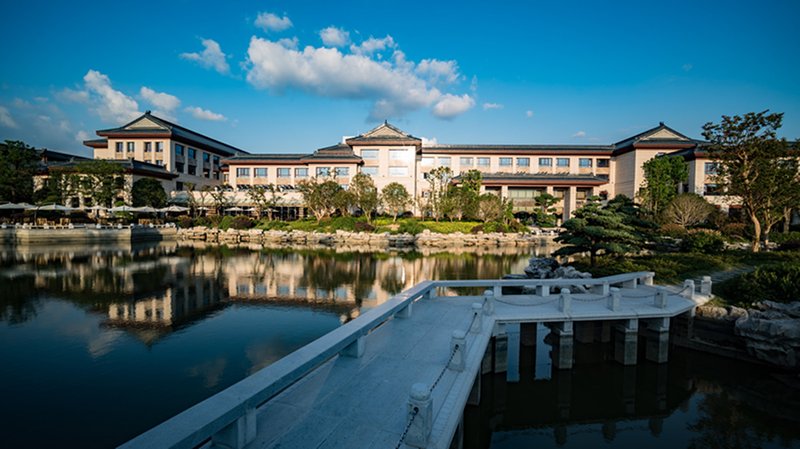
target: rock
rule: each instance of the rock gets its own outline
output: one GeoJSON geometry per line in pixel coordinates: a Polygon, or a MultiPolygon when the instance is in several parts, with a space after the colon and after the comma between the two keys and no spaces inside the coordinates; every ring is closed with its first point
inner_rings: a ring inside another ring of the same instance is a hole
{"type": "Polygon", "coordinates": [[[800,355],[800,303],[783,304],[766,301],[747,311],[735,322],[735,333],[744,339],[749,354],[760,360],[772,364],[790,368],[798,368],[798,359],[800,355]]]}

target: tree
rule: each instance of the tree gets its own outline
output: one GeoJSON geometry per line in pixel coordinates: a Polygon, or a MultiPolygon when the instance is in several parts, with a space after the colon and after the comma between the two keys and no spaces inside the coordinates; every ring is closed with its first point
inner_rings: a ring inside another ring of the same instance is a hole
{"type": "Polygon", "coordinates": [[[278,190],[275,185],[271,184],[253,186],[251,189],[247,191],[247,195],[256,210],[259,220],[265,210],[267,212],[268,220],[272,221],[273,217],[273,209],[279,205],[281,201],[278,190]]]}
{"type": "Polygon", "coordinates": [[[688,178],[688,170],[682,156],[658,156],[644,163],[642,167],[644,171],[644,182],[638,193],[639,198],[643,206],[653,219],[658,219],[662,211],[677,194],[679,185],[685,182],[688,178]]]}
{"type": "Polygon", "coordinates": [[[38,156],[33,148],[20,141],[12,141],[6,140],[4,144],[0,144],[0,200],[15,202],[31,202],[33,195],[33,177],[38,165],[38,156]]]}
{"type": "Polygon", "coordinates": [[[393,217],[393,222],[396,222],[397,216],[406,211],[407,207],[411,202],[411,198],[406,188],[401,183],[393,182],[384,187],[381,192],[381,199],[386,209],[393,217]]]}
{"type": "Polygon", "coordinates": [[[430,184],[429,195],[427,201],[427,206],[431,214],[437,222],[443,217],[449,208],[449,199],[447,195],[453,175],[452,170],[448,167],[441,166],[434,169],[429,172],[427,180],[430,184]]]}
{"type": "Polygon", "coordinates": [[[217,214],[221,214],[225,208],[230,207],[233,203],[232,199],[227,196],[225,191],[219,190],[209,191],[211,196],[214,209],[217,214]]]}
{"type": "Polygon", "coordinates": [[[769,165],[771,169],[763,175],[762,181],[769,194],[764,196],[764,202],[757,217],[762,223],[763,241],[766,246],[769,242],[771,228],[786,218],[788,221],[791,217],[791,209],[797,206],[799,199],[799,189],[800,175],[798,175],[800,168],[797,158],[791,157],[785,157],[773,160],[769,165]]]}
{"type": "Polygon", "coordinates": [[[769,224],[768,216],[776,206],[776,200],[782,195],[781,186],[775,185],[777,171],[781,169],[782,160],[797,160],[796,156],[789,153],[786,140],[776,138],[776,131],[781,127],[783,113],[771,113],[767,111],[755,113],[751,112],[741,116],[722,116],[721,122],[717,124],[709,122],[703,126],[703,135],[711,144],[707,147],[711,157],[717,164],[716,182],[726,194],[740,199],[744,212],[753,225],[753,237],[751,248],[753,252],[758,252],[763,231],[769,224]]]}
{"type": "Polygon", "coordinates": [[[373,180],[370,175],[362,173],[358,173],[351,179],[349,192],[351,193],[353,200],[353,204],[361,210],[365,216],[368,222],[371,222],[372,214],[377,208],[380,203],[378,191],[373,180]]]}
{"type": "Polygon", "coordinates": [[[478,170],[472,169],[460,175],[460,190],[458,200],[458,206],[463,217],[474,218],[477,216],[479,204],[480,189],[482,184],[482,173],[478,170]]]}
{"type": "Polygon", "coordinates": [[[332,180],[328,180],[321,182],[315,177],[312,179],[300,182],[297,187],[303,198],[304,204],[312,213],[319,223],[323,219],[331,215],[336,209],[333,204],[332,200],[342,188],[339,184],[332,180]]]}
{"type": "Polygon", "coordinates": [[[483,193],[478,200],[478,208],[477,217],[485,223],[501,220],[504,210],[504,205],[502,199],[497,195],[490,193],[483,193]]]}
{"type": "Polygon", "coordinates": [[[595,266],[597,255],[622,254],[627,253],[638,249],[639,240],[633,227],[624,223],[624,217],[615,211],[602,207],[598,197],[590,197],[586,204],[574,212],[574,217],[566,221],[562,226],[566,229],[555,240],[565,245],[553,253],[553,255],[562,256],[589,252],[591,266],[595,266]]]}
{"type": "Polygon", "coordinates": [[[553,195],[546,193],[542,193],[534,198],[534,204],[536,205],[537,209],[534,214],[536,218],[535,219],[537,225],[544,226],[555,226],[555,219],[552,217],[556,210],[553,206],[560,200],[553,195]]]}
{"type": "Polygon", "coordinates": [[[683,193],[675,197],[669,204],[664,211],[664,220],[669,223],[673,223],[685,227],[693,226],[703,222],[707,219],[715,207],[702,197],[693,193],[683,193]]]}
{"type": "Polygon", "coordinates": [[[336,211],[337,209],[342,216],[350,216],[355,203],[355,198],[353,194],[350,190],[346,190],[341,187],[334,195],[332,199],[332,203],[336,211]]]}
{"type": "Polygon", "coordinates": [[[148,206],[156,208],[160,208],[165,206],[167,202],[167,196],[162,184],[158,180],[151,178],[141,178],[133,183],[131,191],[132,201],[132,205],[136,207],[144,206],[148,206]]]}
{"type": "Polygon", "coordinates": [[[74,172],[80,179],[80,190],[84,197],[90,197],[94,199],[96,204],[108,207],[112,206],[114,201],[125,189],[125,183],[122,166],[113,162],[105,160],[93,160],[78,163],[75,167],[74,172]]]}

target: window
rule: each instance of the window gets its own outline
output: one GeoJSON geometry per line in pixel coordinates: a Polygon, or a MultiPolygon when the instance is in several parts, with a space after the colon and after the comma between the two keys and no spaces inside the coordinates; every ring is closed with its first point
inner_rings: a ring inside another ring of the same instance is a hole
{"type": "Polygon", "coordinates": [[[490,158],[486,157],[478,157],[477,160],[477,165],[480,167],[489,167],[490,165],[490,158]]]}
{"type": "Polygon", "coordinates": [[[178,144],[176,144],[175,147],[175,154],[183,156],[184,154],[184,148],[182,145],[178,144]]]}
{"type": "Polygon", "coordinates": [[[176,184],[176,190],[179,191],[183,191],[184,187],[184,186],[183,182],[177,181],[176,184]]]}
{"type": "Polygon", "coordinates": [[[530,165],[530,158],[524,157],[526,158],[516,158],[516,162],[518,167],[529,167],[530,165]]]}
{"type": "Polygon", "coordinates": [[[607,174],[598,174],[597,177],[606,181],[610,180],[609,179],[609,175],[607,174]]]}
{"type": "Polygon", "coordinates": [[[588,158],[580,158],[579,161],[579,167],[585,168],[590,167],[592,167],[592,159],[588,158]]]}
{"type": "Polygon", "coordinates": [[[433,166],[435,161],[435,158],[433,157],[422,157],[421,164],[423,166],[433,166]]]}
{"type": "Polygon", "coordinates": [[[557,166],[560,167],[568,167],[570,166],[570,162],[569,158],[557,158],[556,161],[557,166]]]}
{"type": "Polygon", "coordinates": [[[407,158],[408,152],[407,150],[390,150],[389,152],[389,156],[390,160],[404,160],[407,158]]]}
{"type": "Polygon", "coordinates": [[[451,164],[451,158],[449,157],[440,157],[438,158],[440,166],[445,166],[449,167],[451,164]]]}
{"type": "Polygon", "coordinates": [[[210,154],[206,153],[202,153],[202,158],[204,162],[210,162],[210,154]]]}
{"type": "Polygon", "coordinates": [[[600,168],[608,168],[610,164],[610,160],[608,159],[597,159],[597,167],[600,168]]]}
{"type": "Polygon", "coordinates": [[[460,166],[465,167],[472,167],[473,165],[473,158],[471,157],[461,157],[460,160],[460,166]]]}
{"type": "Polygon", "coordinates": [[[144,151],[145,153],[149,153],[152,152],[152,142],[145,142],[144,145],[144,151]]]}
{"type": "Polygon", "coordinates": [[[389,167],[389,176],[407,176],[408,174],[408,168],[406,167],[389,167]]]}
{"type": "Polygon", "coordinates": [[[349,167],[336,167],[334,170],[335,175],[338,177],[349,177],[349,167]]]}
{"type": "Polygon", "coordinates": [[[290,177],[290,168],[278,168],[277,171],[277,177],[282,178],[286,178],[290,177]]]}
{"type": "Polygon", "coordinates": [[[135,148],[135,142],[127,142],[127,152],[134,152],[135,148]]]}
{"type": "Polygon", "coordinates": [[[161,166],[163,166],[164,165],[163,160],[156,160],[156,165],[161,166]]]}
{"type": "Polygon", "coordinates": [[[706,162],[704,166],[704,170],[705,174],[710,175],[716,175],[717,173],[717,164],[713,162],[706,162]]]}
{"type": "Polygon", "coordinates": [[[116,152],[118,153],[122,153],[123,151],[123,142],[116,142],[116,152]]]}
{"type": "Polygon", "coordinates": [[[249,177],[250,175],[250,168],[236,168],[236,174],[237,178],[240,177],[249,177]]]}
{"type": "Polygon", "coordinates": [[[330,168],[328,167],[317,167],[316,171],[316,175],[325,177],[330,176],[330,168]]]}
{"type": "Polygon", "coordinates": [[[377,160],[379,156],[379,150],[375,149],[365,149],[361,151],[361,155],[362,159],[367,160],[377,160]]]}
{"type": "Polygon", "coordinates": [[[711,196],[715,196],[723,194],[721,190],[717,184],[705,184],[704,187],[704,195],[711,196]]]}
{"type": "Polygon", "coordinates": [[[295,168],[295,177],[298,178],[304,178],[308,177],[308,168],[295,168]]]}
{"type": "Polygon", "coordinates": [[[159,153],[163,152],[163,142],[156,142],[156,152],[160,152],[159,153]]]}
{"type": "Polygon", "coordinates": [[[510,157],[503,157],[499,158],[499,165],[502,167],[507,167],[512,166],[512,158],[510,157]]]}
{"type": "Polygon", "coordinates": [[[196,166],[194,165],[189,165],[188,168],[188,174],[191,175],[196,175],[196,166]]]}
{"type": "Polygon", "coordinates": [[[361,169],[361,173],[368,175],[373,177],[378,175],[378,167],[373,166],[371,167],[362,167],[361,169]]]}
{"type": "Polygon", "coordinates": [[[182,163],[176,163],[175,166],[176,171],[180,173],[183,173],[184,171],[184,164],[182,163]]]}
{"type": "Polygon", "coordinates": [[[548,158],[550,157],[546,158],[539,158],[538,163],[539,166],[542,167],[551,167],[552,165],[552,158],[548,158]]]}
{"type": "Polygon", "coordinates": [[[263,178],[267,177],[267,168],[255,168],[254,171],[254,177],[259,178],[263,178]]]}
{"type": "Polygon", "coordinates": [[[188,151],[188,158],[191,159],[196,159],[196,150],[192,148],[189,148],[188,151]]]}
{"type": "Polygon", "coordinates": [[[220,157],[218,156],[214,156],[212,160],[213,161],[213,165],[218,166],[219,166],[220,162],[220,157]]]}

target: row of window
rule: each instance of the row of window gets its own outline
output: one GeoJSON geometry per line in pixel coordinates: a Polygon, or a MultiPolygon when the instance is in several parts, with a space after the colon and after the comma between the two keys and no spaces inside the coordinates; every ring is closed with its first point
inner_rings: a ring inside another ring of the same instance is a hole
{"type": "MultiPolygon", "coordinates": [[[[393,149],[389,151],[389,160],[407,160],[410,154],[409,150],[402,149],[393,149]]],[[[375,149],[362,149],[361,152],[361,158],[364,160],[378,160],[379,156],[379,150],[375,149]]]]}
{"type": "MultiPolygon", "coordinates": [[[[461,168],[477,166],[478,167],[490,167],[490,157],[459,157],[459,163],[461,168]],[[477,163],[474,166],[473,161],[477,163]]],[[[552,167],[554,158],[548,157],[542,157],[537,159],[539,167],[552,167]]],[[[499,157],[499,167],[512,167],[514,163],[513,157],[499,157]]],[[[520,157],[516,158],[516,167],[529,167],[531,164],[531,158],[527,157],[520,157]]],[[[570,167],[570,158],[555,158],[555,163],[557,167],[570,167]]],[[[591,158],[579,158],[579,167],[585,168],[592,167],[593,161],[591,158]]],[[[421,166],[433,166],[435,162],[435,157],[423,157],[421,166]]],[[[438,162],[440,166],[451,166],[451,157],[439,157],[438,162]]],[[[597,167],[601,168],[605,168],[609,167],[610,159],[597,159],[597,167]]]]}
{"type": "MultiPolygon", "coordinates": [[[[336,177],[350,177],[350,167],[335,167],[332,172],[330,167],[317,167],[316,172],[316,176],[323,177],[329,177],[333,171],[336,177]]],[[[389,167],[388,171],[390,176],[400,177],[409,175],[408,167],[389,167]]],[[[251,167],[236,167],[236,177],[241,178],[250,177],[251,171],[251,167]]],[[[252,172],[254,178],[266,178],[268,175],[268,168],[253,168],[252,172]]],[[[361,167],[361,173],[373,176],[378,176],[378,166],[361,167]]],[[[279,178],[287,178],[291,176],[291,168],[276,168],[276,176],[279,178]]],[[[294,174],[295,178],[304,178],[308,177],[308,168],[294,168],[294,174]]]]}
{"type": "MultiPolygon", "coordinates": [[[[135,152],[136,142],[130,141],[128,142],[117,142],[115,147],[116,153],[122,153],[124,152],[131,153],[135,152]]],[[[148,153],[152,152],[153,148],[153,142],[143,142],[144,146],[144,152],[148,153]]],[[[155,142],[155,151],[159,153],[163,151],[163,142],[155,142]]]]}

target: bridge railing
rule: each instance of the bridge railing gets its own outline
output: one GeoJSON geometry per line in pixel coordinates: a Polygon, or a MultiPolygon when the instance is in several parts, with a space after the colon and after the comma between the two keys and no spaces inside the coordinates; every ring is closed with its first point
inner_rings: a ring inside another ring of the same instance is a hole
{"type": "Polygon", "coordinates": [[[601,290],[617,285],[633,289],[638,285],[651,285],[654,276],[653,272],[638,272],[593,279],[536,279],[425,281],[394,296],[384,303],[279,360],[217,394],[201,402],[120,446],[126,449],[157,448],[185,449],[198,447],[210,441],[226,447],[240,448],[256,438],[256,408],[275,396],[336,355],[359,357],[363,354],[368,334],[395,316],[401,318],[411,316],[413,302],[435,297],[437,288],[480,287],[492,289],[497,296],[502,296],[502,287],[535,287],[543,290],[551,287],[592,286],[601,290]]]}

